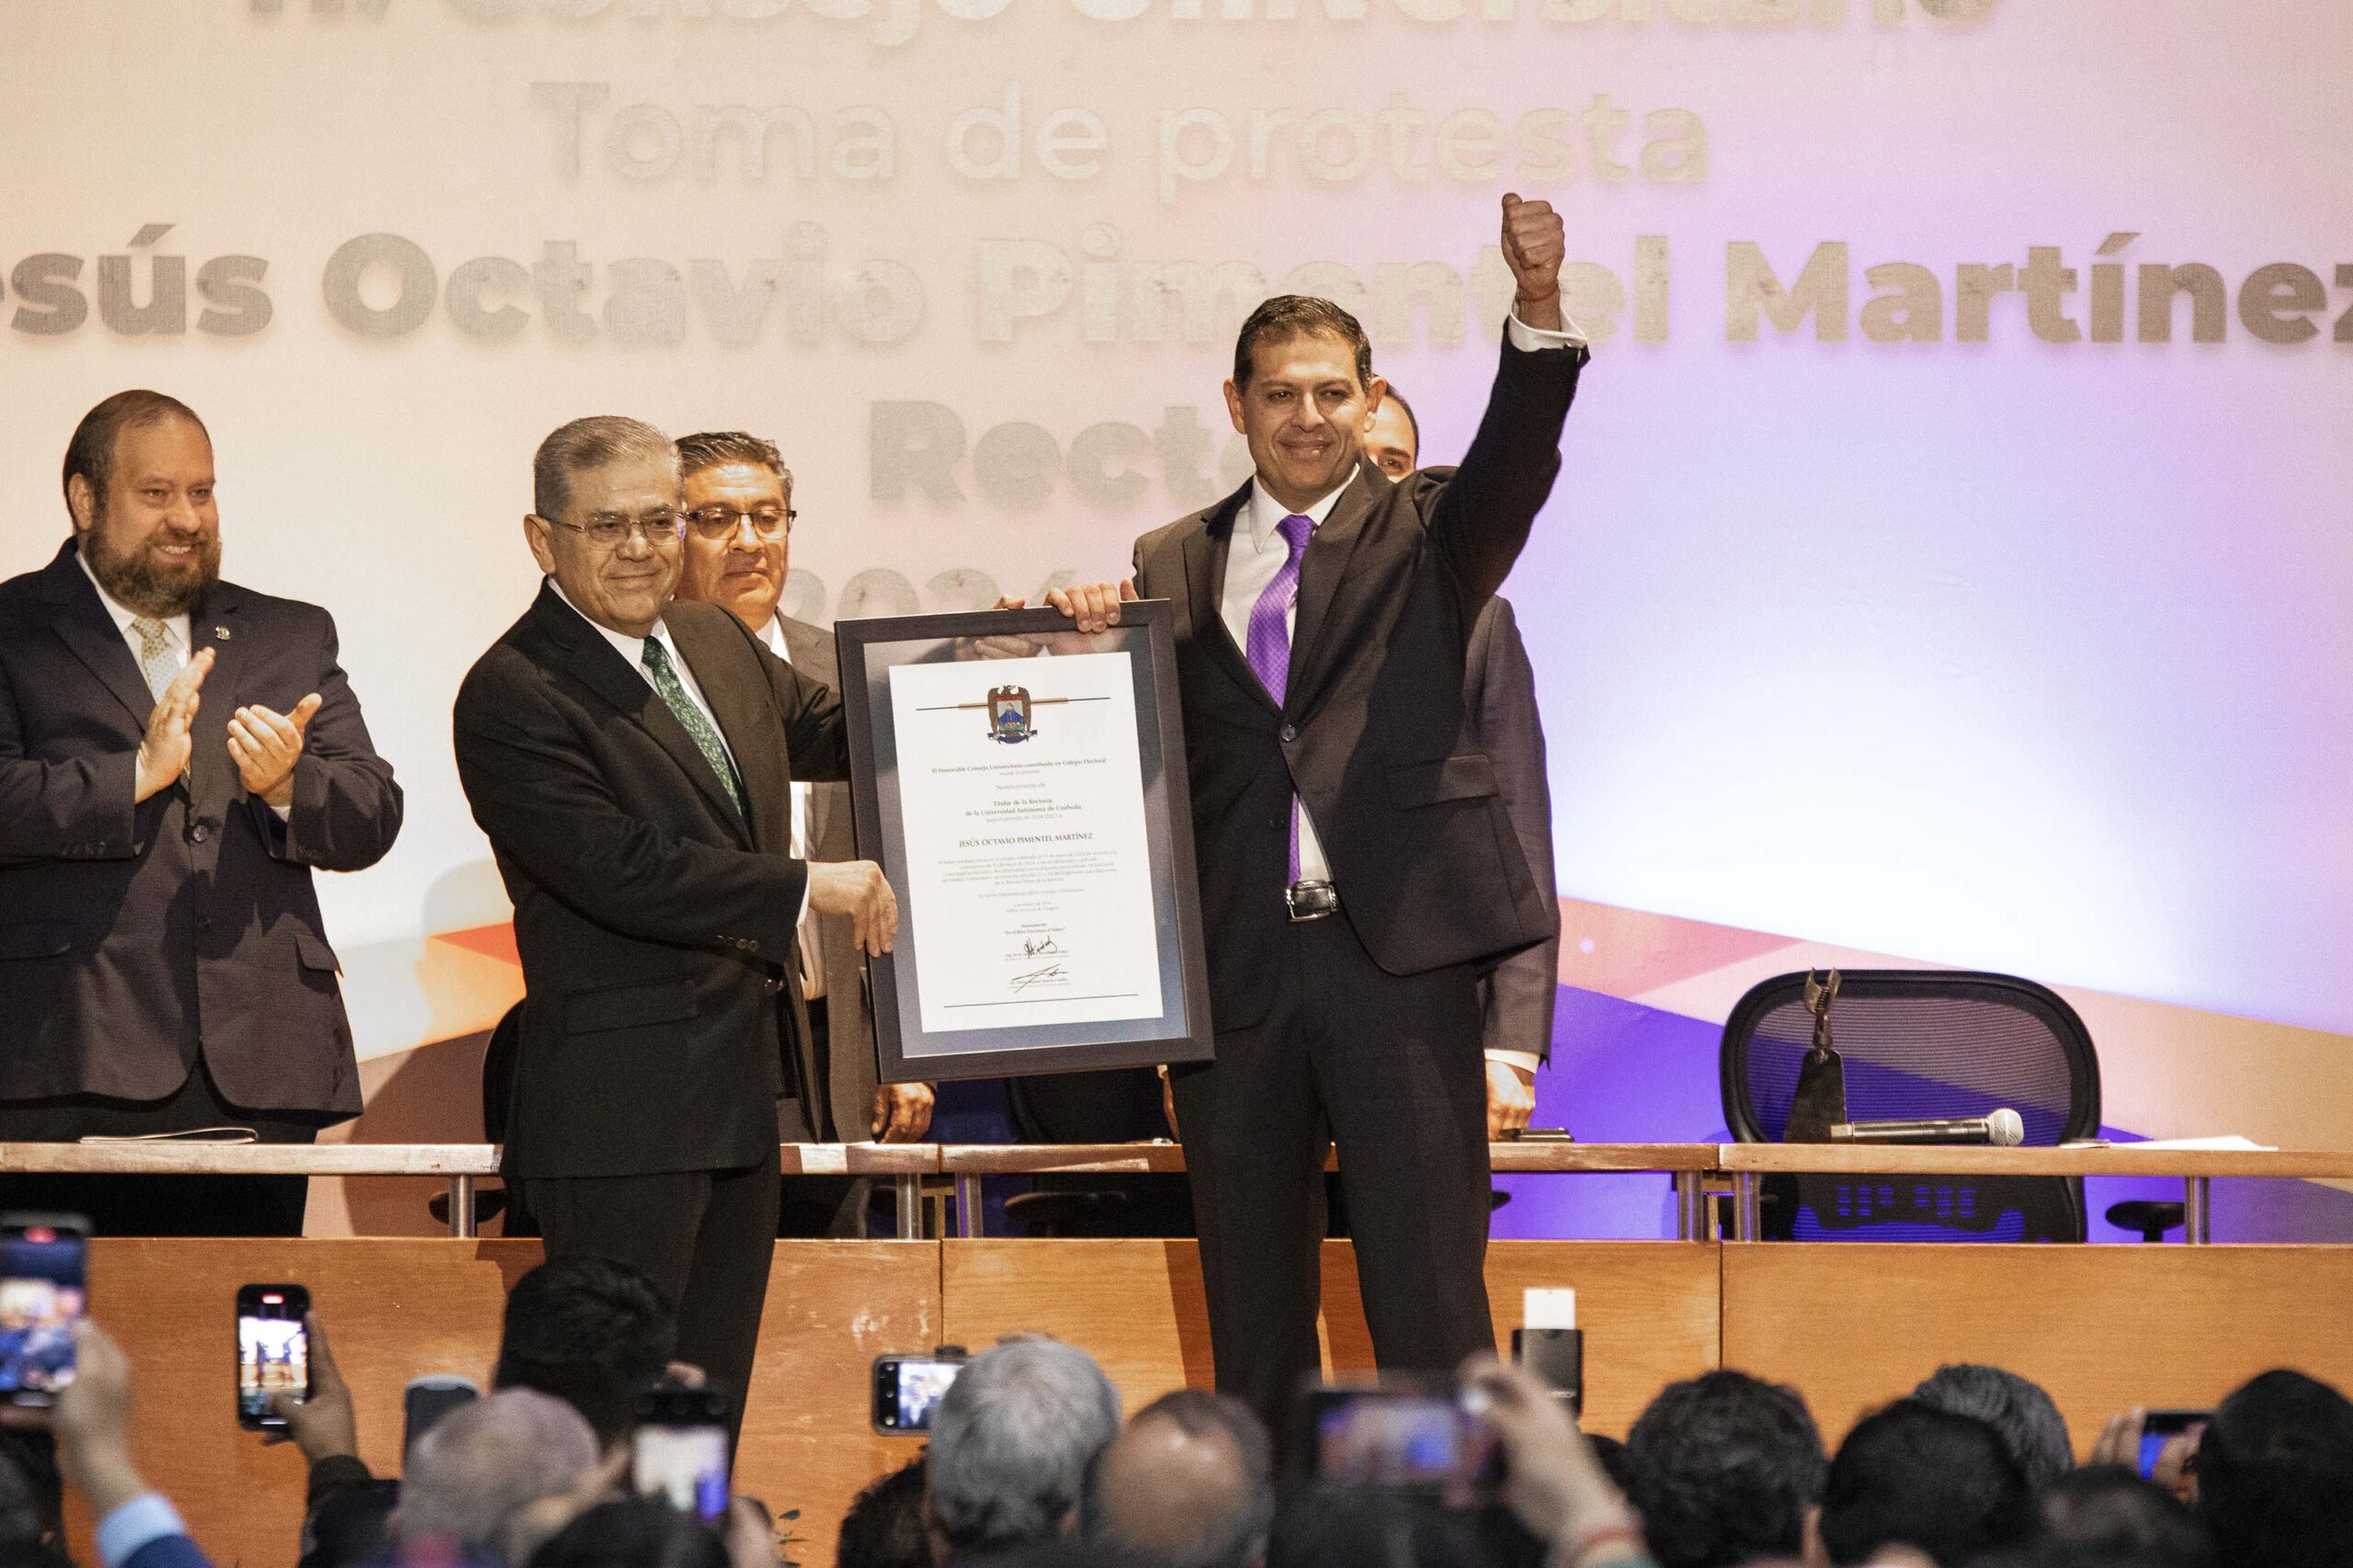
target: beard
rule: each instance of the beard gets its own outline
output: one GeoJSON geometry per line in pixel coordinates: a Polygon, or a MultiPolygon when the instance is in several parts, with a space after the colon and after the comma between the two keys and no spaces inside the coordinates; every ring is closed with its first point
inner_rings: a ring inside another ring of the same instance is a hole
{"type": "Polygon", "coordinates": [[[188,612],[219,579],[222,548],[217,532],[195,536],[196,554],[184,562],[168,562],[155,547],[169,535],[160,529],[121,551],[106,540],[100,527],[94,527],[81,540],[93,574],[118,603],[141,615],[164,619],[188,612]]]}

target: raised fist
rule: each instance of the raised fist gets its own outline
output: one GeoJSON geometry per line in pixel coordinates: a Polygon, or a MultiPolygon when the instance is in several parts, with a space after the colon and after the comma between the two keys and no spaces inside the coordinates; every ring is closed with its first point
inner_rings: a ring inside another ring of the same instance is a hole
{"type": "Polygon", "coordinates": [[[1529,325],[1552,327],[1556,322],[1533,320],[1529,313],[1532,306],[1558,318],[1559,273],[1565,256],[1564,225],[1548,201],[1524,200],[1516,194],[1504,195],[1500,249],[1517,281],[1517,308],[1529,325]]]}

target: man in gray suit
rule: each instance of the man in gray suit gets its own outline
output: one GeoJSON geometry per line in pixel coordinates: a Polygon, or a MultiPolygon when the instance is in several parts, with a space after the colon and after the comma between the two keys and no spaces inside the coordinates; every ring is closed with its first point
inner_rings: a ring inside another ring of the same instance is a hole
{"type": "MultiPolygon", "coordinates": [[[[1509,603],[1499,596],[1488,599],[1474,623],[1466,656],[1465,707],[1483,749],[1494,761],[1498,788],[1540,894],[1549,904],[1556,895],[1544,738],[1535,698],[1532,668],[1509,603]]],[[[1558,936],[1504,960],[1479,986],[1488,1071],[1489,1137],[1526,1126],[1533,1108],[1533,1074],[1549,1056],[1557,982],[1558,936]]],[[[1365,452],[1392,481],[1402,481],[1418,467],[1419,426],[1410,405],[1392,383],[1373,415],[1365,438],[1365,452]]]]}
{"type": "MultiPolygon", "coordinates": [[[[683,568],[674,597],[719,605],[734,614],[767,649],[809,677],[836,689],[840,684],[832,634],[779,613],[792,528],[791,475],[774,443],[739,431],[693,434],[678,441],[687,528],[683,568]]],[[[847,919],[810,913],[801,926],[801,967],[812,1028],[798,1074],[803,1094],[779,1102],[781,1140],[917,1142],[928,1130],[935,1096],[926,1084],[878,1085],[864,964],[847,919]]],[[[779,1233],[809,1236],[861,1235],[866,1184],[830,1177],[804,1177],[786,1182],[779,1233]]],[[[848,787],[841,783],[793,784],[793,854],[813,862],[857,860],[848,787]]]]}

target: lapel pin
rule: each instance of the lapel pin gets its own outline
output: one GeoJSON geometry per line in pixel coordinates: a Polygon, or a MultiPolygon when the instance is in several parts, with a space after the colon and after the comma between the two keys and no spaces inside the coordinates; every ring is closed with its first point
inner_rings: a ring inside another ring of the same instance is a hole
{"type": "Polygon", "coordinates": [[[216,641],[224,642],[232,640],[232,632],[228,627],[217,625],[213,629],[213,634],[216,641]]]}

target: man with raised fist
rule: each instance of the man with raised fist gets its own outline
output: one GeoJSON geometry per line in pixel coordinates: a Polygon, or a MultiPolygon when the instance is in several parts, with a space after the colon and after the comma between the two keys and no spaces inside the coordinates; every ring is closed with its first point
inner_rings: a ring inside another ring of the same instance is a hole
{"type": "MultiPolygon", "coordinates": [[[[353,1045],[311,874],[368,868],[389,851],[403,820],[403,794],[371,744],[326,610],[222,582],[212,445],[199,416],[173,397],[136,390],[107,398],[85,415],[68,444],[63,483],[74,531],[46,567],[0,584],[0,1140],[56,1141],[241,1127],[265,1142],[303,1142],[362,1108],[353,1045]]],[[[14,1176],[0,1178],[0,1207],[75,1210],[108,1234],[300,1234],[307,1188],[301,1176],[14,1176]]]]}
{"type": "Polygon", "coordinates": [[[1336,1144],[1374,1355],[1382,1368],[1449,1370],[1493,1338],[1482,1271],[1489,1209],[1488,1101],[1477,984],[1483,971],[1553,934],[1558,913],[1537,891],[1463,705],[1466,648],[1479,609],[1508,574],[1560,467],[1559,439],[1587,351],[1560,306],[1563,224],[1547,203],[1504,197],[1501,245],[1518,285],[1500,366],[1479,431],[1459,469],[1421,470],[1394,483],[1364,453],[1365,430],[1384,392],[1359,323],[1329,301],[1293,295],[1267,300],[1242,325],[1225,399],[1256,463],[1254,478],[1224,500],[1142,538],[1131,582],[1058,591],[1049,600],[1090,633],[1116,621],[1123,597],[1172,600],[1216,1040],[1215,1062],[1173,1069],[1172,1102],[1195,1194],[1218,1385],[1279,1423],[1300,1376],[1316,1368],[1322,1161],[1336,1144]]]}

